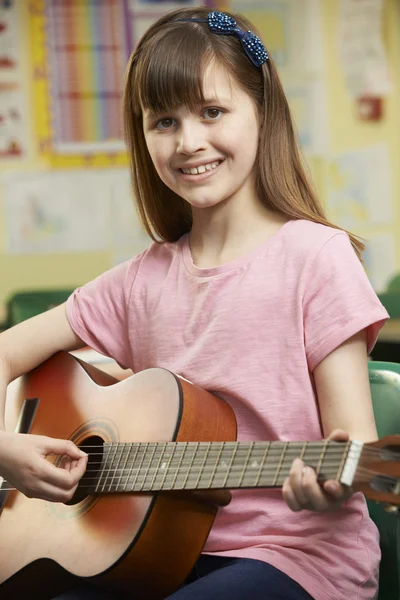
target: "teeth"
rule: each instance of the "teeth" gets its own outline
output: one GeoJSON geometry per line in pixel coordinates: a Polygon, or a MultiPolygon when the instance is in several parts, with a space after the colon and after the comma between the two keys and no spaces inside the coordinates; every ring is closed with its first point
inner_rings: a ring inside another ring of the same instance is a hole
{"type": "Polygon", "coordinates": [[[202,165],[196,168],[185,169],[181,169],[181,171],[185,174],[190,174],[192,175],[201,174],[207,171],[210,171],[214,169],[219,165],[221,161],[215,161],[215,162],[207,164],[208,165],[202,165]]]}

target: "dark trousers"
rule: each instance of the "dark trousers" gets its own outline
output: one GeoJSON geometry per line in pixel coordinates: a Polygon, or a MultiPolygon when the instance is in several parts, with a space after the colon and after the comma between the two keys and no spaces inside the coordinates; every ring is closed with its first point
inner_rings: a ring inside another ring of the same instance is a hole
{"type": "MultiPolygon", "coordinates": [[[[274,567],[261,561],[249,559],[231,558],[204,555],[200,557],[188,580],[175,592],[165,600],[313,600],[311,596],[298,584],[288,576],[274,567]]],[[[57,600],[117,600],[117,596],[89,587],[83,587],[59,596],[57,600]]],[[[127,596],[123,599],[146,600],[137,598],[132,589],[132,595],[127,596]]]]}

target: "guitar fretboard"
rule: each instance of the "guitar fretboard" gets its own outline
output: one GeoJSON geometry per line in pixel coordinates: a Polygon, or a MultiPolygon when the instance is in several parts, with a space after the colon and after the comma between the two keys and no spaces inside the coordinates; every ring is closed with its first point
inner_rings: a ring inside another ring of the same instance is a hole
{"type": "Polygon", "coordinates": [[[319,480],[332,479],[340,480],[352,443],[324,442],[169,442],[104,444],[101,463],[89,465],[87,472],[81,483],[87,487],[90,482],[93,492],[99,493],[122,492],[152,492],[166,490],[226,489],[266,487],[281,487],[289,473],[293,461],[297,456],[315,469],[319,480]]]}

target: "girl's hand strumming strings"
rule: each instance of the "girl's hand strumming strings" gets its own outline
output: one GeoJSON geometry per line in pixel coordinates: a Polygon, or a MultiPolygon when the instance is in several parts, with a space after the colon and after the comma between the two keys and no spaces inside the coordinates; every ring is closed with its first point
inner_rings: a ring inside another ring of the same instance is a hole
{"type": "Polygon", "coordinates": [[[14,486],[28,497],[34,497],[55,502],[66,502],[71,499],[86,469],[88,457],[72,441],[56,439],[45,436],[0,432],[0,474],[10,485],[14,486]],[[56,466],[46,459],[51,455],[63,456],[60,466],[56,466]]]}
{"type": "MultiPolygon", "coordinates": [[[[352,494],[351,489],[344,486],[334,480],[325,481],[321,486],[317,481],[317,477],[314,469],[305,465],[301,459],[294,459],[288,479],[286,479],[282,488],[283,497],[291,510],[297,512],[305,509],[318,512],[327,512],[337,510],[352,494]]],[[[330,440],[344,442],[348,441],[349,435],[341,430],[334,430],[328,438],[330,440]]]]}

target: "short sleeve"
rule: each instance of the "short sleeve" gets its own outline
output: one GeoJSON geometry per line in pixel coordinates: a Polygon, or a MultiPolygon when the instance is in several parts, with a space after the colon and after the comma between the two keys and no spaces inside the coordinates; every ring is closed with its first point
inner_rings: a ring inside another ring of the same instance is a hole
{"type": "Polygon", "coordinates": [[[137,271],[137,259],[125,262],[106,272],[87,284],[79,288],[68,298],[66,306],[67,317],[74,332],[89,346],[101,353],[114,359],[123,368],[133,368],[128,325],[128,302],[131,287],[137,271]]]}
{"type": "Polygon", "coordinates": [[[306,355],[310,372],[330,353],[351,337],[365,328],[367,332],[367,348],[369,354],[376,342],[379,331],[389,316],[374,291],[362,265],[355,252],[348,236],[345,232],[338,232],[327,241],[319,251],[310,264],[303,300],[304,331],[306,355]]]}

